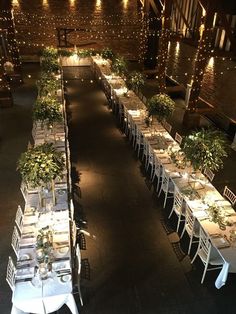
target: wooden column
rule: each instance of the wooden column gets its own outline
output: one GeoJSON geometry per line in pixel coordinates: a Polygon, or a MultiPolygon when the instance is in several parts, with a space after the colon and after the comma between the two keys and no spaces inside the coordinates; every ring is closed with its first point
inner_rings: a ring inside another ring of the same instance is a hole
{"type": "Polygon", "coordinates": [[[205,16],[202,16],[202,23],[200,27],[200,36],[198,48],[195,62],[194,67],[194,72],[192,80],[192,88],[190,96],[189,104],[188,109],[191,112],[196,112],[198,106],[197,104],[201,89],[203,77],[204,75],[205,69],[209,60],[212,48],[213,28],[214,11],[211,7],[211,3],[209,0],[205,16]]]}
{"type": "Polygon", "coordinates": [[[157,80],[158,88],[159,92],[165,92],[166,88],[166,67],[168,56],[168,45],[170,38],[170,20],[172,5],[172,0],[164,0],[164,6],[162,14],[162,27],[161,34],[159,40],[159,48],[157,60],[157,80]]]}
{"type": "Polygon", "coordinates": [[[7,48],[8,56],[10,60],[14,65],[14,70],[17,74],[21,72],[21,64],[19,56],[19,50],[16,42],[15,33],[15,28],[14,19],[11,1],[9,0],[0,0],[0,13],[1,21],[0,25],[1,29],[5,29],[7,32],[7,48]]]}

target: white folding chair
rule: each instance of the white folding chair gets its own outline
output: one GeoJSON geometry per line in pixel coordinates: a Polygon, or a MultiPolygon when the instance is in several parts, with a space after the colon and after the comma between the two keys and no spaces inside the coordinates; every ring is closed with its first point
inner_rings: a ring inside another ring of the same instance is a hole
{"type": "Polygon", "coordinates": [[[154,168],[151,179],[151,182],[154,182],[155,178],[157,178],[156,192],[158,191],[160,182],[162,177],[162,166],[157,157],[156,156],[155,154],[154,157],[154,168]]]}
{"type": "Polygon", "coordinates": [[[80,249],[78,243],[76,246],[76,255],[77,277],[77,284],[75,285],[77,285],[80,301],[82,307],[83,305],[83,301],[81,291],[80,285],[81,265],[81,254],[80,249]]]}
{"type": "Polygon", "coordinates": [[[20,188],[26,204],[28,203],[32,206],[33,206],[37,207],[39,202],[39,194],[38,189],[34,189],[28,188],[26,184],[22,181],[21,186],[20,188]]]}
{"type": "Polygon", "coordinates": [[[205,278],[206,272],[212,270],[221,269],[224,263],[223,259],[222,258],[219,254],[215,247],[212,244],[209,237],[208,236],[205,232],[202,227],[200,227],[199,238],[199,243],[197,251],[194,257],[191,262],[192,263],[194,262],[197,256],[199,256],[202,262],[203,262],[204,268],[203,274],[201,280],[201,284],[203,283],[205,278]],[[208,269],[209,265],[215,266],[219,266],[217,267],[209,268],[208,269]]]}
{"type": "Polygon", "coordinates": [[[136,135],[134,147],[135,151],[137,150],[137,152],[138,158],[140,153],[141,148],[143,145],[143,138],[140,130],[136,127],[136,135]]]}
{"type": "Polygon", "coordinates": [[[167,122],[165,121],[162,123],[165,129],[170,133],[172,129],[172,126],[167,122]]]}
{"type": "Polygon", "coordinates": [[[180,222],[185,221],[185,212],[183,198],[182,194],[181,194],[177,188],[175,188],[174,196],[174,200],[172,209],[168,217],[170,220],[170,218],[174,212],[177,216],[178,220],[177,225],[176,232],[178,232],[180,224],[180,222]]]}
{"type": "Polygon", "coordinates": [[[175,141],[180,144],[182,143],[182,136],[178,133],[176,131],[175,136],[175,141]]]}
{"type": "Polygon", "coordinates": [[[233,206],[235,205],[236,201],[236,196],[226,185],[223,192],[223,196],[225,196],[230,202],[233,206]]]}
{"type": "Polygon", "coordinates": [[[208,168],[205,168],[204,170],[204,174],[208,179],[211,183],[212,182],[214,178],[215,174],[208,168]]]}
{"type": "Polygon", "coordinates": [[[18,227],[20,232],[22,232],[23,220],[23,213],[20,205],[19,204],[17,210],[16,215],[15,222],[17,226],[18,227]]]}
{"type": "Polygon", "coordinates": [[[19,256],[20,240],[20,236],[18,231],[15,225],[14,227],[12,237],[12,239],[11,244],[14,251],[17,257],[19,256]]]}
{"type": "Polygon", "coordinates": [[[12,291],[14,290],[15,286],[15,282],[16,268],[11,257],[9,256],[8,264],[7,267],[6,280],[10,287],[12,291]]]}
{"type": "Polygon", "coordinates": [[[199,239],[199,229],[200,225],[196,218],[193,214],[191,210],[188,205],[186,205],[185,218],[185,222],[183,230],[181,235],[180,238],[182,238],[185,232],[186,231],[190,239],[189,242],[188,251],[188,255],[190,254],[191,248],[193,243],[198,243],[199,239]],[[195,238],[198,240],[193,240],[195,238]]]}
{"type": "Polygon", "coordinates": [[[169,198],[173,198],[175,188],[174,185],[173,181],[172,181],[167,173],[163,167],[162,170],[162,180],[160,190],[158,194],[158,198],[163,190],[165,195],[164,199],[164,203],[163,205],[165,209],[167,199],[169,198]]]}

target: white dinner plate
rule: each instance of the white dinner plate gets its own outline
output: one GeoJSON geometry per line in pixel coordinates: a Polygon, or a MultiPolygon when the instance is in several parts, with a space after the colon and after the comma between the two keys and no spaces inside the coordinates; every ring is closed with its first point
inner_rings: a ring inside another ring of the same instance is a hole
{"type": "Polygon", "coordinates": [[[60,255],[66,255],[69,249],[69,247],[60,247],[62,248],[58,248],[57,251],[60,255]]]}
{"type": "Polygon", "coordinates": [[[31,258],[30,254],[25,254],[27,253],[23,254],[23,255],[19,257],[19,261],[29,260],[31,258]]]}
{"type": "Polygon", "coordinates": [[[61,282],[65,283],[71,280],[71,275],[69,274],[65,275],[64,275],[60,277],[61,282]]]}

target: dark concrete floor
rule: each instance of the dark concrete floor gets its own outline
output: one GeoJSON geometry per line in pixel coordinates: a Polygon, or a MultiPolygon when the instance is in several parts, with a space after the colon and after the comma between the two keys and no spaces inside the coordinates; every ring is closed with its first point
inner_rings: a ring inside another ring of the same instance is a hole
{"type": "Polygon", "coordinates": [[[82,196],[79,202],[79,210],[83,209],[84,216],[88,222],[87,250],[82,252],[82,257],[88,261],[90,266],[90,279],[82,279],[82,288],[85,304],[80,313],[100,314],[117,313],[219,313],[223,311],[231,314],[236,288],[236,276],[230,276],[227,285],[220,290],[214,289],[214,280],[217,272],[208,273],[205,285],[200,285],[200,277],[202,269],[201,263],[197,263],[192,266],[189,257],[185,256],[187,236],[182,242],[180,247],[178,236],[173,232],[174,218],[170,226],[166,221],[166,217],[170,209],[162,210],[162,200],[157,199],[152,187],[144,175],[141,164],[137,158],[130,144],[117,126],[115,118],[108,108],[106,98],[97,84],[89,82],[93,78],[89,68],[72,69],[65,68],[64,72],[68,93],[69,132],[72,163],[80,174],[80,184],[82,196]],[[76,76],[85,77],[84,81],[71,79],[76,76]]]}
{"type": "MultiPolygon", "coordinates": [[[[175,226],[175,218],[168,224],[166,218],[169,212],[171,203],[162,211],[162,200],[157,199],[152,187],[144,175],[143,169],[130,144],[117,126],[115,118],[108,108],[105,97],[98,85],[89,81],[93,78],[88,68],[65,69],[65,78],[68,82],[68,97],[69,131],[72,162],[80,174],[81,197],[76,209],[88,222],[86,230],[87,249],[82,252],[83,261],[82,274],[82,293],[84,297],[84,307],[79,309],[81,313],[97,314],[120,313],[118,314],[135,313],[150,314],[155,313],[234,313],[236,286],[236,275],[230,275],[226,286],[219,290],[214,288],[214,282],[217,272],[208,273],[204,285],[199,284],[203,265],[198,262],[191,266],[189,257],[186,256],[187,236],[179,244],[179,238],[173,230],[175,226]],[[84,77],[84,82],[77,80],[75,76],[84,77]]],[[[0,206],[1,215],[0,226],[0,246],[1,250],[0,269],[0,314],[10,314],[11,302],[11,292],[5,281],[5,277],[8,255],[14,255],[10,245],[17,205],[24,203],[20,191],[20,176],[15,170],[20,153],[26,150],[32,126],[31,110],[36,94],[33,86],[34,80],[37,76],[37,69],[27,66],[25,72],[25,84],[14,92],[15,106],[10,108],[0,110],[0,206]],[[26,80],[29,72],[33,79],[26,80]]],[[[62,308],[59,313],[69,313],[68,309],[62,308]]],[[[231,180],[233,173],[228,172],[228,176],[231,180]]]]}

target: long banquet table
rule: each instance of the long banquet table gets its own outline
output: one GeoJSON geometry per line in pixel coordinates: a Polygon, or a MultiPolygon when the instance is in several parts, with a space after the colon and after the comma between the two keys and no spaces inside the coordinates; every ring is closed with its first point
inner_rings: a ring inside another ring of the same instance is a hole
{"type": "Polygon", "coordinates": [[[42,193],[43,205],[40,205],[38,192],[34,190],[30,190],[22,191],[25,198],[25,204],[21,234],[17,259],[15,288],[12,297],[12,313],[40,313],[44,314],[56,311],[66,304],[73,314],[78,314],[77,307],[72,292],[72,262],[71,245],[70,214],[70,206],[69,195],[71,190],[70,173],[69,147],[67,139],[67,128],[65,116],[65,109],[63,104],[64,121],[55,125],[52,131],[45,132],[38,123],[35,124],[32,131],[34,145],[38,145],[47,142],[51,142],[55,148],[63,153],[65,162],[65,170],[63,178],[55,182],[55,188],[56,204],[53,206],[52,197],[52,193],[45,188],[42,193]],[[40,232],[46,232],[47,235],[49,230],[52,238],[50,255],[52,259],[51,269],[45,273],[47,275],[42,278],[39,273],[39,266],[36,255],[37,237],[40,232]]]}
{"type": "Polygon", "coordinates": [[[194,177],[193,170],[191,165],[179,168],[176,164],[170,157],[170,151],[180,149],[179,145],[170,135],[160,123],[154,121],[151,127],[147,127],[144,121],[146,106],[136,94],[132,91],[127,91],[124,80],[120,77],[112,75],[109,61],[105,60],[98,56],[92,57],[92,65],[95,76],[102,84],[106,94],[115,104],[117,111],[124,111],[124,116],[128,123],[136,128],[136,135],[139,131],[143,139],[143,144],[147,146],[150,153],[152,153],[168,174],[175,187],[182,195],[187,205],[191,210],[201,226],[208,235],[212,244],[216,249],[224,261],[222,269],[216,279],[215,284],[216,288],[220,288],[226,283],[229,272],[236,273],[236,235],[232,239],[231,235],[236,233],[236,214],[230,203],[221,195],[213,185],[202,173],[199,177],[194,177]],[[220,229],[219,225],[211,221],[207,208],[211,203],[217,203],[223,210],[225,218],[228,222],[224,230],[220,229]],[[185,192],[190,190],[194,193],[194,197],[185,192]]]}

